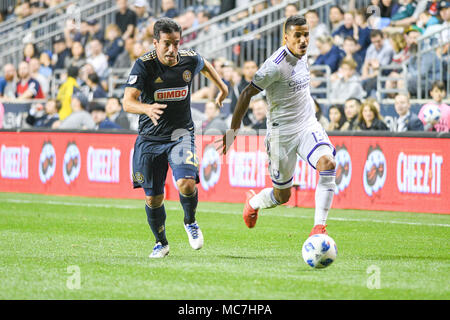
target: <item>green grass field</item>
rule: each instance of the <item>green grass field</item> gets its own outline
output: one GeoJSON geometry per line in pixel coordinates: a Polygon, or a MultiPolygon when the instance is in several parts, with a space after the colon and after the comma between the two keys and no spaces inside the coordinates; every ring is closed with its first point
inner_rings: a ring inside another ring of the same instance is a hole
{"type": "Polygon", "coordinates": [[[279,207],[261,212],[257,227],[248,230],[241,217],[243,204],[199,203],[197,217],[205,238],[205,247],[197,252],[190,248],[183,226],[181,205],[176,202],[166,202],[167,217],[166,228],[171,249],[169,257],[157,261],[148,259],[154,241],[146,220],[143,201],[45,196],[24,194],[0,193],[0,299],[284,299],[450,299],[450,216],[388,212],[371,212],[333,209],[329,216],[327,232],[337,241],[338,258],[329,268],[317,270],[311,268],[302,261],[301,246],[308,235],[313,223],[313,209],[279,207]],[[79,288],[73,287],[75,275],[79,275],[79,288]]]}

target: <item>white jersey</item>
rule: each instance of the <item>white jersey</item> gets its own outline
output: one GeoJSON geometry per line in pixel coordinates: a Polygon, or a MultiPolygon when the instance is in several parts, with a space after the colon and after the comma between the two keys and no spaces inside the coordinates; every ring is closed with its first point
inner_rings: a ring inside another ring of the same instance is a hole
{"type": "Polygon", "coordinates": [[[266,95],[269,106],[267,118],[267,130],[278,129],[281,135],[288,135],[300,132],[304,128],[314,125],[316,121],[315,114],[315,110],[310,93],[310,74],[306,54],[300,59],[294,56],[285,45],[276,51],[270,58],[266,60],[262,66],[256,73],[251,83],[259,90],[266,90],[266,95]]]}

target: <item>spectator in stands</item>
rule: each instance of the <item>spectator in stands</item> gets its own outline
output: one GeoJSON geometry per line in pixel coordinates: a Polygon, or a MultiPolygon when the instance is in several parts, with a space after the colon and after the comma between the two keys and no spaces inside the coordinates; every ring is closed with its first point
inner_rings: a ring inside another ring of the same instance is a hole
{"type": "Polygon", "coordinates": [[[106,27],[105,34],[105,39],[106,41],[104,50],[108,59],[108,65],[111,67],[115,62],[117,58],[124,49],[124,42],[121,36],[121,32],[119,28],[116,24],[111,24],[106,27]]]}
{"type": "Polygon", "coordinates": [[[361,101],[358,99],[353,97],[346,100],[344,106],[344,111],[346,120],[342,127],[341,126],[341,131],[354,131],[359,130],[358,125],[358,116],[360,112],[361,106],[361,101]]]}
{"type": "Polygon", "coordinates": [[[33,79],[37,80],[41,88],[44,95],[44,96],[48,96],[49,91],[50,87],[50,78],[48,78],[43,75],[39,72],[40,70],[41,65],[38,58],[32,58],[29,62],[29,66],[30,74],[33,79]]]}
{"type": "MultiPolygon", "coordinates": [[[[81,20],[79,27],[79,31],[76,31],[72,39],[74,41],[80,42],[83,47],[85,47],[89,41],[90,40],[89,25],[87,21],[85,20],[81,20]]],[[[67,38],[71,30],[66,28],[65,31],[65,37],[67,38]]]]}
{"type": "MultiPolygon", "coordinates": [[[[242,75],[240,82],[235,84],[232,91],[231,90],[231,95],[230,112],[233,113],[237,102],[238,98],[247,85],[249,85],[258,69],[256,62],[252,60],[249,60],[244,62],[242,70],[243,77],[242,75]]],[[[252,112],[253,111],[249,108],[244,116],[243,121],[244,125],[250,125],[251,121],[249,117],[252,112]]]]}
{"type": "Polygon", "coordinates": [[[371,44],[370,36],[371,30],[372,29],[368,26],[367,19],[367,15],[368,13],[366,8],[355,11],[354,19],[359,28],[358,38],[357,39],[354,37],[358,44],[359,45],[358,52],[363,58],[364,59],[368,48],[371,44]]]}
{"type": "Polygon", "coordinates": [[[37,80],[31,77],[29,65],[27,62],[23,61],[18,65],[18,77],[19,79],[16,85],[16,98],[21,100],[36,99],[44,99],[45,96],[39,83],[37,80]]]}
{"type": "Polygon", "coordinates": [[[0,77],[0,98],[3,99],[15,99],[16,95],[16,70],[13,64],[12,64],[7,63],[3,68],[3,77],[0,77]]]}
{"type": "Polygon", "coordinates": [[[53,70],[61,69],[65,68],[64,64],[66,57],[70,56],[71,54],[71,50],[66,46],[66,42],[64,37],[60,35],[59,35],[54,38],[53,45],[52,62],[53,70]]]}
{"type": "Polygon", "coordinates": [[[329,17],[330,29],[332,35],[344,22],[344,12],[341,7],[337,6],[338,5],[334,5],[330,7],[329,12],[329,17]]]}
{"type": "Polygon", "coordinates": [[[397,32],[393,33],[389,36],[389,38],[390,44],[393,49],[394,53],[392,60],[392,63],[395,64],[400,65],[404,62],[409,59],[409,56],[407,44],[404,34],[397,32]]]}
{"type": "Polygon", "coordinates": [[[95,71],[101,79],[102,78],[106,78],[108,70],[108,64],[106,55],[103,52],[103,47],[102,43],[98,40],[97,39],[93,39],[90,43],[91,54],[88,56],[87,63],[92,65],[95,71]]]}
{"type": "Polygon", "coordinates": [[[365,56],[361,55],[361,50],[358,50],[358,46],[357,41],[351,36],[349,36],[344,39],[342,49],[345,53],[345,55],[344,59],[352,59],[357,63],[356,71],[359,75],[361,73],[361,69],[364,62],[364,57],[365,56]]]}
{"type": "Polygon", "coordinates": [[[365,93],[363,88],[361,84],[360,78],[356,72],[357,63],[351,58],[343,59],[339,69],[337,72],[331,75],[331,86],[330,99],[335,100],[344,101],[351,97],[355,97],[361,99],[365,97],[365,93]]]}
{"type": "Polygon", "coordinates": [[[420,13],[426,10],[428,0],[418,0],[416,4],[413,0],[402,0],[402,4],[395,15],[393,15],[390,22],[390,26],[395,27],[406,27],[410,26],[414,24],[418,21],[420,13]]]}
{"type": "MultiPolygon", "coordinates": [[[[221,56],[227,54],[223,51],[212,51],[216,48],[224,43],[224,37],[220,33],[219,26],[216,24],[211,24],[206,26],[197,33],[196,39],[203,42],[196,47],[196,50],[204,57],[208,60],[214,59],[214,57],[221,56]],[[208,41],[204,41],[209,38],[211,38],[208,41]]],[[[211,13],[206,10],[202,10],[198,15],[198,20],[199,24],[203,24],[209,21],[212,17],[211,13]]]]}
{"type": "Polygon", "coordinates": [[[361,78],[364,89],[369,96],[374,96],[376,93],[377,82],[377,78],[379,71],[380,66],[388,65],[391,63],[393,55],[393,51],[388,41],[383,38],[383,33],[379,30],[372,30],[371,35],[371,41],[372,43],[367,50],[365,60],[362,69],[362,73],[361,78]]]}
{"type": "MultiPolygon", "coordinates": [[[[27,1],[25,1],[21,3],[23,4],[18,5],[14,11],[14,13],[19,21],[22,20],[26,19],[28,17],[32,14],[30,3],[27,1]]],[[[23,26],[23,30],[29,29],[31,26],[31,20],[28,20],[23,26]]]]}
{"type": "Polygon", "coordinates": [[[298,10],[297,6],[293,3],[291,3],[286,5],[284,15],[286,19],[290,17],[298,14],[298,10]]]}
{"type": "Polygon", "coordinates": [[[94,129],[96,125],[91,116],[86,110],[88,106],[88,99],[82,94],[80,90],[76,89],[75,90],[71,100],[71,108],[73,111],[68,117],[61,121],[57,121],[53,124],[52,128],[59,129],[70,129],[74,130],[87,129],[94,129]]]}
{"type": "Polygon", "coordinates": [[[134,3],[134,10],[136,14],[137,18],[135,32],[134,38],[138,34],[144,32],[151,22],[153,20],[152,15],[148,7],[148,1],[144,0],[135,0],[134,3]]]}
{"type": "Polygon", "coordinates": [[[34,44],[32,43],[26,43],[23,50],[23,60],[29,63],[32,58],[34,58],[39,57],[39,53],[38,53],[34,44]]]}
{"type": "Polygon", "coordinates": [[[436,15],[432,15],[429,10],[424,10],[419,16],[419,18],[416,24],[421,30],[421,33],[424,34],[428,28],[434,25],[438,25],[440,22],[436,15]]]}
{"type": "Polygon", "coordinates": [[[103,88],[100,84],[100,80],[97,74],[96,73],[92,73],[88,75],[86,83],[89,88],[89,92],[87,96],[89,102],[90,102],[94,99],[99,99],[108,97],[107,96],[107,94],[103,88]]]}
{"type": "Polygon", "coordinates": [[[331,68],[331,73],[335,73],[338,68],[341,61],[345,55],[345,52],[340,49],[335,45],[333,43],[333,39],[329,36],[322,36],[317,39],[316,44],[319,50],[320,54],[315,61],[313,65],[327,65],[331,68]]]}
{"type": "MultiPolygon", "coordinates": [[[[381,0],[380,2],[379,0],[378,6],[380,10],[380,17],[385,18],[390,18],[394,15],[396,14],[400,7],[396,2],[397,1],[389,0],[381,0]]],[[[399,0],[401,1],[403,0],[399,0]]]]}
{"type": "Polygon", "coordinates": [[[337,30],[332,33],[332,35],[334,39],[334,44],[339,45],[337,46],[342,46],[344,39],[349,36],[356,38],[359,38],[359,34],[360,28],[356,23],[354,17],[354,12],[350,11],[349,12],[345,12],[343,18],[344,16],[343,22],[344,22],[337,30]]]}
{"type": "Polygon", "coordinates": [[[379,111],[374,103],[371,103],[370,101],[366,101],[362,104],[358,118],[358,125],[360,129],[364,131],[371,130],[388,130],[388,128],[381,118],[379,111]]]}
{"type": "Polygon", "coordinates": [[[424,131],[424,126],[422,122],[416,114],[410,111],[410,102],[408,93],[400,93],[395,96],[395,100],[394,104],[395,110],[399,116],[394,124],[394,127],[390,129],[395,132],[414,131],[424,131]]]}
{"type": "Polygon", "coordinates": [[[108,98],[106,104],[105,109],[107,117],[112,121],[118,125],[123,129],[125,129],[129,130],[130,128],[130,122],[127,116],[127,113],[123,111],[123,109],[120,103],[120,101],[118,97],[113,96],[108,98]]]}
{"type": "Polygon", "coordinates": [[[131,68],[132,65],[135,60],[136,59],[132,59],[133,53],[133,47],[136,42],[135,39],[130,37],[124,41],[124,49],[119,55],[115,61],[113,66],[111,66],[115,69],[122,68],[131,68]]]}
{"type": "Polygon", "coordinates": [[[329,121],[328,120],[323,114],[322,108],[316,99],[312,98],[312,103],[314,107],[315,111],[315,116],[317,120],[322,126],[324,128],[325,128],[329,125],[329,121]]]}
{"type": "Polygon", "coordinates": [[[325,23],[320,23],[318,12],[315,10],[310,10],[305,13],[305,18],[307,21],[309,28],[309,39],[310,39],[307,51],[308,58],[311,58],[312,62],[316,59],[320,52],[316,44],[317,38],[320,36],[326,36],[330,34],[328,28],[325,23]]]}
{"type": "Polygon", "coordinates": [[[38,127],[51,128],[54,122],[59,121],[59,115],[58,113],[61,108],[61,104],[59,100],[55,99],[49,99],[45,104],[45,108],[40,104],[33,104],[26,119],[26,123],[34,127],[38,127]]]}
{"type": "Polygon", "coordinates": [[[427,88],[431,87],[433,81],[440,78],[441,72],[441,63],[439,58],[433,50],[427,51],[420,54],[420,61],[418,53],[418,40],[421,35],[420,31],[416,26],[412,26],[407,31],[407,35],[406,40],[410,57],[409,61],[407,63],[407,72],[406,74],[407,88],[410,94],[414,96],[418,96],[418,82],[420,81],[422,93],[423,94],[427,88]],[[419,62],[420,64],[420,75],[419,72],[419,62]]]}
{"type": "Polygon", "coordinates": [[[162,11],[160,17],[164,17],[173,18],[177,17],[179,14],[176,8],[175,7],[175,2],[172,0],[162,0],[161,3],[161,7],[162,11]]]}
{"type": "Polygon", "coordinates": [[[121,127],[117,124],[109,119],[105,111],[105,107],[102,105],[94,102],[90,104],[90,110],[91,116],[95,124],[95,129],[121,129],[121,127]]]}
{"type": "Polygon", "coordinates": [[[71,51],[72,55],[71,56],[67,56],[65,59],[64,65],[66,69],[70,67],[70,66],[74,66],[78,68],[80,68],[84,65],[85,65],[87,60],[85,55],[84,48],[81,42],[75,41],[72,44],[71,51]]]}
{"type": "Polygon", "coordinates": [[[330,106],[328,111],[329,113],[329,118],[330,120],[328,126],[324,128],[328,131],[340,131],[346,121],[344,110],[342,106],[340,105],[333,105],[331,106],[330,106]]]}
{"type": "Polygon", "coordinates": [[[122,33],[122,39],[124,40],[130,37],[134,37],[135,28],[137,24],[137,17],[136,13],[132,10],[128,8],[127,0],[117,0],[116,2],[118,7],[118,11],[115,17],[115,22],[118,26],[122,33]]]}
{"type": "Polygon", "coordinates": [[[51,51],[47,50],[41,53],[40,58],[39,60],[41,65],[40,68],[39,72],[43,75],[49,79],[50,79],[53,73],[53,71],[51,67],[51,51]]]}
{"type": "Polygon", "coordinates": [[[61,101],[61,108],[59,111],[59,120],[63,120],[70,115],[72,111],[71,104],[72,96],[75,88],[78,88],[79,86],[77,82],[78,73],[79,69],[75,66],[70,66],[68,69],[66,81],[59,87],[57,95],[57,100],[61,101]]]}
{"type": "Polygon", "coordinates": [[[425,131],[450,132],[450,106],[449,106],[443,102],[447,94],[446,90],[445,83],[441,81],[437,81],[432,84],[430,92],[430,96],[432,97],[432,101],[422,106],[419,112],[418,118],[424,123],[425,131]],[[441,114],[440,120],[438,122],[429,124],[425,122],[424,115],[424,110],[430,105],[434,105],[439,107],[441,114]]]}
{"type": "Polygon", "coordinates": [[[212,99],[205,104],[205,112],[206,120],[203,121],[202,128],[202,134],[224,134],[228,128],[225,122],[222,118],[220,114],[220,107],[212,99]]]}
{"type": "Polygon", "coordinates": [[[99,40],[103,45],[104,41],[104,32],[100,23],[97,19],[91,19],[93,20],[88,20],[88,24],[89,32],[88,42],[89,42],[94,39],[95,39],[99,40]]]}
{"type": "Polygon", "coordinates": [[[254,117],[253,122],[250,128],[257,131],[262,130],[266,130],[267,128],[267,117],[268,105],[265,99],[263,98],[257,98],[251,102],[252,106],[252,112],[254,117]]]}

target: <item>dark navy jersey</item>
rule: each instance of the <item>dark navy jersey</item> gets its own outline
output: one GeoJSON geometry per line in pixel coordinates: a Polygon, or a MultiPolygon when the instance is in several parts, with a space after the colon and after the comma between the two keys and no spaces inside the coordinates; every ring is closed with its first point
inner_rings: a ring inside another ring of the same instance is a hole
{"type": "Polygon", "coordinates": [[[139,134],[152,141],[169,141],[175,139],[172,135],[176,129],[183,129],[191,132],[194,130],[194,126],[191,115],[190,104],[190,88],[193,77],[203,69],[204,63],[203,58],[193,50],[179,50],[178,55],[178,63],[171,67],[164,65],[159,61],[155,50],[141,56],[135,63],[130,73],[126,86],[135,88],[141,91],[140,102],[148,104],[158,103],[167,105],[163,113],[157,121],[159,125],[155,126],[149,117],[142,113],[139,118],[139,134]]]}

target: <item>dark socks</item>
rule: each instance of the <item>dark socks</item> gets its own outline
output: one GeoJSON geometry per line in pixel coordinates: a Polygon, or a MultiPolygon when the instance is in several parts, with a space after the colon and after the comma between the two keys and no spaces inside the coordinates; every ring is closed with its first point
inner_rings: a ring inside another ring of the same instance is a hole
{"type": "Polygon", "coordinates": [[[156,239],[156,242],[160,242],[163,246],[169,244],[166,238],[165,229],[166,212],[163,204],[160,208],[150,208],[147,204],[145,207],[148,223],[156,239]]]}
{"type": "Polygon", "coordinates": [[[197,188],[196,188],[193,194],[187,195],[182,195],[181,193],[179,194],[180,202],[183,208],[184,212],[184,224],[190,224],[194,222],[195,222],[195,215],[198,202],[198,192],[197,188]]]}

